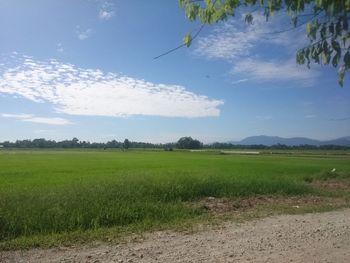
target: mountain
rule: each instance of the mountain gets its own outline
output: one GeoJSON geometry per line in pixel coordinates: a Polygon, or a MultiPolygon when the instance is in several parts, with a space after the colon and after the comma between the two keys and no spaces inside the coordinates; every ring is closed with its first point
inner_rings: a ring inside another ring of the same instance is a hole
{"type": "Polygon", "coordinates": [[[324,145],[331,145],[350,146],[350,136],[338,138],[333,140],[323,141],[308,138],[302,137],[284,138],[276,136],[268,136],[263,135],[259,136],[254,136],[248,137],[240,141],[236,142],[230,142],[234,144],[247,145],[264,145],[269,146],[278,144],[282,144],[290,146],[306,145],[313,145],[317,146],[324,145]]]}
{"type": "Polygon", "coordinates": [[[350,146],[350,136],[346,136],[348,137],[343,137],[336,139],[322,142],[322,145],[327,145],[328,143],[328,145],[332,144],[333,145],[350,146]]]}

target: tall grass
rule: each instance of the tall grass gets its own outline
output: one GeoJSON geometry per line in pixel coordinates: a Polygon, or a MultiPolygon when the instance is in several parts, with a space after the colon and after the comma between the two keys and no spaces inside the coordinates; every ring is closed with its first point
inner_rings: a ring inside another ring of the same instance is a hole
{"type": "Polygon", "coordinates": [[[335,167],[347,175],[350,171],[350,161],[346,158],[339,159],[311,158],[294,158],[283,156],[236,156],[201,153],[175,152],[135,152],[69,151],[18,151],[18,152],[0,152],[0,242],[20,237],[41,234],[61,233],[80,230],[97,229],[101,227],[122,226],[143,222],[166,223],[178,219],[193,218],[203,212],[198,210],[184,206],[183,201],[194,201],[208,196],[223,197],[237,197],[270,194],[295,195],[307,193],[311,189],[305,184],[304,179],[316,178],[335,167]]]}

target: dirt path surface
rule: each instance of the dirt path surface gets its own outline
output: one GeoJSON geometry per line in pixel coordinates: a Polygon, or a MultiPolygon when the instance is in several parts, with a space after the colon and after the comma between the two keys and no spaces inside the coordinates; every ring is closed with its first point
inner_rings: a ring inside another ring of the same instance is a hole
{"type": "Polygon", "coordinates": [[[285,215],[256,220],[240,224],[232,223],[226,223],[219,227],[215,227],[191,234],[177,233],[167,231],[161,232],[156,232],[145,235],[141,241],[132,241],[116,245],[101,244],[94,247],[87,247],[59,248],[46,250],[36,249],[24,251],[0,252],[0,262],[30,262],[85,262],[89,263],[106,262],[231,262],[350,262],[350,209],[324,213],[297,215],[285,215]]]}

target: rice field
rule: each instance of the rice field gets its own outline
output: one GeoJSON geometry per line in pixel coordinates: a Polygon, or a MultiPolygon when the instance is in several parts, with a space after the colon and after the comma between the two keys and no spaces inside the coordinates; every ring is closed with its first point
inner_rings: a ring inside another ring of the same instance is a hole
{"type": "Polygon", "coordinates": [[[4,244],[20,239],[88,231],[97,231],[102,228],[141,226],[146,230],[154,226],[161,226],[184,220],[191,220],[204,214],[204,210],[183,205],[187,202],[195,202],[207,197],[224,197],[229,198],[248,197],[260,195],[281,195],[292,196],[309,194],[315,191],[306,183],[315,179],[336,176],[350,178],[350,156],[346,152],[329,155],[323,153],[303,155],[265,154],[256,155],[226,154],[214,151],[206,152],[186,152],[140,151],[132,150],[124,152],[118,151],[80,150],[20,150],[1,150],[0,155],[0,243],[4,244]],[[335,168],[336,173],[330,172],[335,168]]]}

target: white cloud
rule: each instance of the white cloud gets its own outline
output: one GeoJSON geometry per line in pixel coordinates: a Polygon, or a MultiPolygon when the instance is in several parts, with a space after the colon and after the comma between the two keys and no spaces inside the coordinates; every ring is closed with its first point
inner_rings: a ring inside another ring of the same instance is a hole
{"type": "Polygon", "coordinates": [[[36,123],[52,125],[63,125],[72,124],[71,122],[65,119],[57,117],[53,118],[37,117],[31,117],[33,118],[24,119],[23,121],[36,123]]]}
{"type": "Polygon", "coordinates": [[[100,10],[99,14],[99,18],[101,19],[108,20],[114,16],[114,12],[110,12],[105,10],[100,10]]]}
{"type": "Polygon", "coordinates": [[[269,115],[265,115],[261,116],[263,115],[259,115],[255,117],[259,120],[269,120],[273,119],[273,117],[269,115]]]}
{"type": "Polygon", "coordinates": [[[114,4],[106,1],[102,3],[99,12],[99,18],[103,20],[108,20],[112,18],[115,14],[114,9],[114,4]]]}
{"type": "Polygon", "coordinates": [[[250,50],[253,46],[252,42],[256,40],[256,34],[248,34],[245,32],[239,30],[234,26],[236,22],[231,21],[225,23],[220,26],[215,28],[212,34],[204,37],[200,37],[195,47],[194,54],[205,57],[209,59],[216,59],[231,60],[237,57],[242,56],[248,55],[250,50]]]}
{"type": "Polygon", "coordinates": [[[246,78],[242,79],[239,79],[231,83],[233,84],[237,84],[245,82],[246,82],[249,80],[246,78]]]}
{"type": "Polygon", "coordinates": [[[57,43],[57,51],[61,53],[65,52],[64,51],[62,43],[58,42],[60,43],[57,43]]]}
{"type": "MultiPolygon", "coordinates": [[[[289,59],[294,56],[297,49],[307,44],[307,39],[305,35],[305,27],[300,27],[290,31],[282,32],[284,30],[293,28],[288,17],[286,18],[285,14],[277,15],[266,22],[265,16],[255,13],[253,26],[245,24],[243,15],[220,24],[213,29],[212,33],[203,37],[199,37],[194,52],[197,55],[210,59],[215,59],[224,60],[233,66],[232,74],[234,74],[235,79],[241,79],[243,74],[244,79],[255,79],[267,81],[277,80],[300,81],[302,86],[307,86],[312,85],[318,75],[316,69],[308,70],[303,66],[297,66],[294,58],[289,59]],[[281,52],[285,58],[281,59],[281,52]],[[275,60],[277,56],[280,60],[275,60]]],[[[240,83],[240,80],[233,82],[233,84],[240,83]]]]}
{"type": "Polygon", "coordinates": [[[256,13],[254,15],[254,21],[252,25],[247,25],[244,21],[244,15],[232,19],[220,24],[214,28],[211,34],[203,37],[199,37],[194,52],[198,55],[211,59],[221,59],[233,62],[235,59],[249,56],[262,49],[263,44],[271,50],[272,45],[294,50],[296,47],[301,46],[307,42],[304,31],[303,33],[304,28],[298,28],[292,31],[277,33],[287,28],[289,29],[293,26],[285,23],[285,15],[278,15],[272,18],[267,22],[263,15],[256,13]]]}
{"type": "Polygon", "coordinates": [[[31,114],[1,114],[1,117],[8,118],[13,118],[18,119],[25,122],[29,122],[42,124],[55,125],[63,125],[72,124],[71,122],[63,118],[55,117],[38,117],[31,114]]]}
{"type": "Polygon", "coordinates": [[[282,81],[300,81],[303,86],[309,86],[313,84],[315,79],[318,75],[318,72],[312,69],[306,70],[304,66],[297,66],[294,60],[282,61],[265,61],[249,59],[245,59],[240,61],[235,64],[231,72],[234,76],[238,75],[239,76],[243,75],[253,79],[267,81],[277,80],[282,81]]]}
{"type": "Polygon", "coordinates": [[[326,120],[333,121],[346,121],[350,120],[350,117],[345,117],[341,118],[332,118],[326,120]]]}
{"type": "Polygon", "coordinates": [[[7,114],[5,113],[0,115],[2,116],[0,117],[9,118],[24,119],[32,118],[34,116],[30,114],[7,114]]]}
{"type": "Polygon", "coordinates": [[[310,115],[305,115],[305,118],[309,119],[314,118],[316,118],[316,115],[312,114],[308,114],[310,115]]]}
{"type": "Polygon", "coordinates": [[[84,40],[90,37],[92,33],[92,29],[91,28],[85,29],[81,29],[80,25],[79,27],[78,25],[76,29],[76,33],[77,37],[81,40],[84,40]]]}
{"type": "MultiPolygon", "coordinates": [[[[219,108],[224,102],[220,100],[216,100],[188,91],[182,86],[176,85],[156,84],[142,80],[129,77],[120,74],[106,73],[99,70],[78,68],[71,64],[66,64],[53,60],[42,62],[26,57],[21,62],[11,66],[0,68],[0,93],[22,96],[36,102],[51,102],[57,112],[75,115],[104,116],[111,116],[122,117],[136,115],[175,117],[196,117],[219,116],[220,112],[219,108]]],[[[38,122],[42,120],[34,119],[38,122]]]]}

